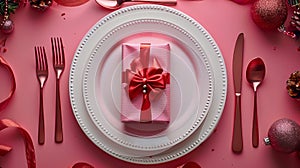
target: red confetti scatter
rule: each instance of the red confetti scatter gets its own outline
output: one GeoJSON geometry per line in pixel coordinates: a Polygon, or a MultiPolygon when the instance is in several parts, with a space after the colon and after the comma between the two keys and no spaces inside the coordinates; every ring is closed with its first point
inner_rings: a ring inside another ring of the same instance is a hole
{"type": "Polygon", "coordinates": [[[4,38],[0,40],[0,45],[5,46],[7,38],[7,37],[4,38]]]}
{"type": "Polygon", "coordinates": [[[0,39],[0,52],[4,53],[7,52],[7,48],[4,48],[6,44],[7,38],[8,37],[2,37],[4,38],[0,39]]]}

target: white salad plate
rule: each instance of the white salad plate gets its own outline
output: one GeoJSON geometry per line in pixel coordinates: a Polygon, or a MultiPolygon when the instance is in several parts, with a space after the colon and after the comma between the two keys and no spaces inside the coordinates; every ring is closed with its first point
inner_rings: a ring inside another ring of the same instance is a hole
{"type": "Polygon", "coordinates": [[[220,118],[225,104],[227,87],[227,80],[225,64],[218,46],[206,30],[197,22],[187,15],[173,8],[157,5],[135,5],[115,11],[106,16],[94,25],[85,36],[78,47],[73,59],[70,72],[69,85],[71,104],[75,117],[83,131],[93,143],[109,154],[124,161],[143,164],[156,164],[176,159],[191,151],[198,146],[212,133],[220,118]],[[169,43],[171,47],[171,71],[171,119],[167,128],[159,133],[148,136],[140,136],[124,130],[124,124],[120,121],[121,67],[121,46],[123,42],[132,43],[150,42],[155,43],[169,43]]]}

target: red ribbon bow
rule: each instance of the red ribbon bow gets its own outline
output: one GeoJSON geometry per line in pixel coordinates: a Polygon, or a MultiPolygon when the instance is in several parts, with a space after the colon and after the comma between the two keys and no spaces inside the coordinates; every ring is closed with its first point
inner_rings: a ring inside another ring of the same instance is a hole
{"type": "Polygon", "coordinates": [[[143,94],[143,99],[141,109],[140,122],[148,122],[152,121],[150,98],[152,100],[156,98],[166,87],[166,85],[170,83],[170,77],[169,73],[164,73],[164,71],[161,67],[157,59],[153,58],[151,67],[149,67],[150,44],[146,43],[142,43],[140,47],[140,56],[132,61],[130,65],[132,69],[126,69],[123,75],[123,83],[128,83],[128,92],[130,100],[132,100],[137,97],[141,94],[143,94]]]}

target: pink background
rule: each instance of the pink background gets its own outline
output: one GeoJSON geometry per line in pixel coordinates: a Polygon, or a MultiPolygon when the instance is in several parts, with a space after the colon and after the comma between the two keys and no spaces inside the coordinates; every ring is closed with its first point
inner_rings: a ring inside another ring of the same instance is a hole
{"type": "MultiPolygon", "coordinates": [[[[300,69],[300,54],[298,50],[300,42],[289,38],[277,32],[264,32],[253,23],[250,14],[250,5],[239,5],[228,0],[178,0],[178,4],[175,8],[186,13],[195,19],[207,29],[214,38],[222,51],[228,72],[228,94],[224,112],[215,132],[201,145],[195,150],[179,159],[164,164],[147,166],[151,167],[176,167],[188,161],[194,161],[198,163],[204,168],[223,167],[250,168],[254,167],[275,168],[299,168],[300,160],[295,154],[288,155],[276,152],[269,146],[265,146],[262,141],[272,123],[278,119],[286,117],[300,123],[300,103],[290,98],[285,88],[285,83],[291,73],[300,69]],[[237,155],[231,152],[231,143],[234,109],[233,83],[231,70],[234,42],[239,32],[245,32],[245,43],[244,72],[249,61],[255,57],[260,56],[265,62],[267,70],[265,80],[258,91],[258,102],[260,141],[260,146],[254,150],[251,144],[251,137],[253,93],[245,78],[245,72],[243,79],[242,111],[243,125],[244,149],[242,153],[237,155]]],[[[79,7],[65,7],[55,4],[48,10],[43,13],[34,10],[28,6],[18,9],[12,18],[15,23],[15,31],[8,37],[5,48],[6,52],[1,49],[1,54],[12,67],[16,75],[17,89],[13,98],[7,107],[0,114],[1,119],[8,118],[17,122],[27,129],[33,139],[36,151],[37,167],[42,168],[56,167],[60,168],[69,167],[79,161],[85,161],[99,168],[104,167],[148,167],[142,165],[137,165],[118,160],[110,156],[98,148],[87,138],[78,125],[73,115],[69,100],[68,89],[69,69],[75,51],[80,41],[87,31],[100,19],[111,11],[100,7],[93,0],[79,7]],[[64,39],[67,66],[61,80],[61,93],[63,117],[64,139],[63,144],[54,144],[55,88],[55,78],[50,51],[50,40],[51,36],[60,36],[64,39]],[[35,74],[34,45],[45,45],[48,54],[50,74],[44,92],[45,97],[46,141],[43,146],[38,145],[37,140],[38,110],[38,100],[39,86],[35,74]]],[[[13,168],[26,167],[26,162],[24,154],[24,146],[20,136],[11,128],[0,133],[0,144],[10,145],[15,148],[8,155],[0,158],[0,166],[4,168],[13,168]]],[[[0,68],[1,83],[0,92],[0,99],[6,96],[10,81],[5,69],[0,68]]]]}

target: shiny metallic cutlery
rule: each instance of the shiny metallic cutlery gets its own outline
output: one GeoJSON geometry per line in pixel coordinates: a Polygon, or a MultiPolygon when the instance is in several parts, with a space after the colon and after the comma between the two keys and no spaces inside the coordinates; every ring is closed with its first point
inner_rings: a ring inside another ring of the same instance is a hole
{"type": "Polygon", "coordinates": [[[254,101],[253,116],[252,135],[252,143],[253,147],[258,147],[259,143],[258,141],[259,137],[258,121],[257,108],[257,89],[263,80],[264,79],[266,70],[265,65],[262,59],[260,58],[256,58],[252,60],[251,60],[247,67],[246,74],[246,78],[249,83],[252,87],[254,92],[254,101]]]}
{"type": "Polygon", "coordinates": [[[40,86],[40,98],[39,113],[39,117],[38,136],[38,143],[42,145],[45,141],[45,130],[44,117],[43,98],[43,89],[48,77],[48,67],[46,54],[45,49],[45,48],[40,46],[38,47],[34,47],[35,52],[36,64],[36,72],[37,78],[39,82],[40,86]]]}
{"type": "Polygon", "coordinates": [[[65,67],[65,57],[63,45],[61,37],[52,37],[51,40],[52,49],[53,61],[53,65],[56,75],[56,108],[55,127],[55,142],[60,143],[63,141],[63,137],[62,120],[61,108],[60,93],[60,79],[65,67]]]}
{"type": "Polygon", "coordinates": [[[232,146],[232,151],[236,153],[238,153],[242,152],[243,148],[242,126],[241,111],[241,96],[242,80],[243,60],[244,40],[244,34],[240,33],[236,41],[233,57],[233,63],[232,67],[233,73],[234,82],[235,100],[235,109],[234,120],[232,146]]]}

